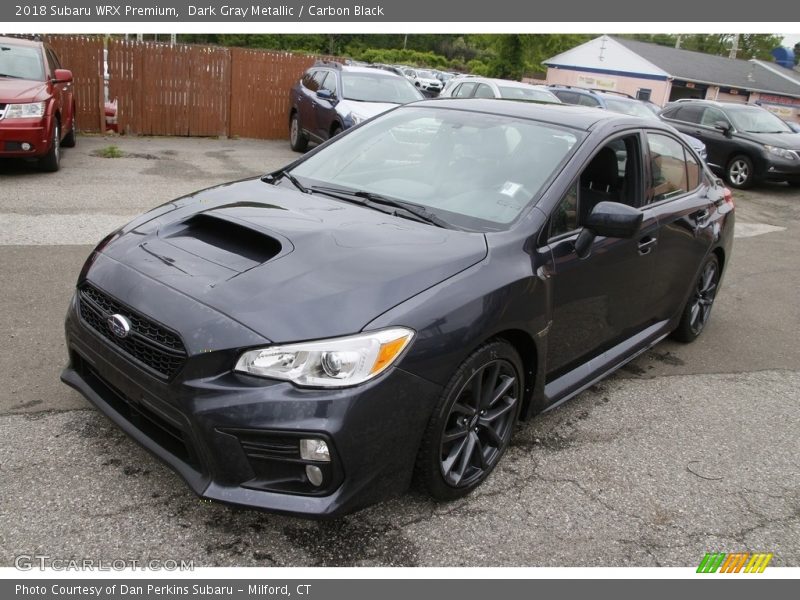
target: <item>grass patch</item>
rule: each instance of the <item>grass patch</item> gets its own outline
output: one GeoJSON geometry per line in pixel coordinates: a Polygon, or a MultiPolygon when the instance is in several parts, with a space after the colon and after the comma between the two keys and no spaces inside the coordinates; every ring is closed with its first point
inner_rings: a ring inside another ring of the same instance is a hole
{"type": "Polygon", "coordinates": [[[106,158],[122,158],[124,155],[123,151],[116,145],[110,145],[103,148],[94,151],[92,154],[99,157],[106,158]]]}

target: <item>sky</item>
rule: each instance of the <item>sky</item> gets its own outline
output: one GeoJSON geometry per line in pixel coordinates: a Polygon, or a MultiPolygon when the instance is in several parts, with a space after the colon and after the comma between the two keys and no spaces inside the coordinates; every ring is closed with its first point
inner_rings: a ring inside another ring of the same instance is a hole
{"type": "Polygon", "coordinates": [[[800,34],[784,34],[783,41],[783,45],[789,47],[793,47],[796,43],[800,42],[800,34]]]}

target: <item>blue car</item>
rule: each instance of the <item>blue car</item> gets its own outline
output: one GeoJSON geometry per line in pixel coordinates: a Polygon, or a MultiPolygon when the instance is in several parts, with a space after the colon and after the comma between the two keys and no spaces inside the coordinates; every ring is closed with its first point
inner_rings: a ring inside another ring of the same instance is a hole
{"type": "Polygon", "coordinates": [[[422,99],[422,94],[405,78],[378,68],[342,65],[334,62],[322,61],[310,68],[291,90],[291,106],[289,115],[290,143],[293,150],[300,152],[305,151],[309,141],[320,143],[363,121],[400,105],[422,99]]]}
{"type": "MultiPolygon", "coordinates": [[[[551,91],[564,103],[603,108],[614,112],[660,121],[659,116],[652,110],[652,103],[645,102],[620,93],[566,86],[551,86],[551,91]]],[[[707,158],[707,150],[703,141],[686,134],[680,133],[684,139],[705,162],[707,158]]]]}

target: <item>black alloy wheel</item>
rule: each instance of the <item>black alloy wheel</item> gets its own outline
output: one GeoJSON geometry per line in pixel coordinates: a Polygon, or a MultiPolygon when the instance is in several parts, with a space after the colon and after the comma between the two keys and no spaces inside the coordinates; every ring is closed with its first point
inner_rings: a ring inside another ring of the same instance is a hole
{"type": "Polygon", "coordinates": [[[721,272],[720,274],[719,260],[713,253],[706,261],[701,271],[694,288],[685,308],[679,325],[675,332],[674,337],[680,341],[690,342],[697,338],[706,326],[710,318],[711,311],[718,288],[721,272]]]}
{"type": "Polygon", "coordinates": [[[496,466],[509,445],[522,402],[522,368],[520,358],[512,346],[504,341],[498,340],[481,347],[464,362],[448,384],[426,432],[418,463],[418,474],[433,497],[440,500],[449,500],[464,496],[479,486],[496,466]]]}

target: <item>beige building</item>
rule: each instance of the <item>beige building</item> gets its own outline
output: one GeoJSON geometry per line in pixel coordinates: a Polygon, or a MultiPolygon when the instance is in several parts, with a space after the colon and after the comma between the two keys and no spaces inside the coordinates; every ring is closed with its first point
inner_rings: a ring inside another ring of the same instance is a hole
{"type": "Polygon", "coordinates": [[[699,98],[729,102],[756,103],[786,119],[800,123],[800,73],[769,62],[754,60],[740,60],[603,35],[545,61],[548,67],[546,82],[552,84],[612,90],[649,100],[661,106],[668,102],[683,98],[699,98]]]}

